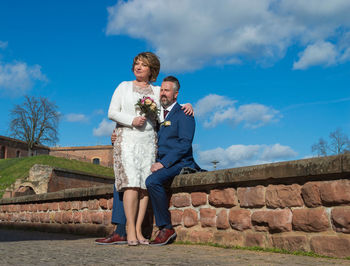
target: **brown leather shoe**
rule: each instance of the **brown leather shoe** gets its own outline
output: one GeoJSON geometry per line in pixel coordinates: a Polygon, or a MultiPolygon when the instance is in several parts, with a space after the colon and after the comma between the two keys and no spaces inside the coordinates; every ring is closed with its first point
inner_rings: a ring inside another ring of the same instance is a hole
{"type": "Polygon", "coordinates": [[[103,245],[109,245],[116,244],[118,245],[123,244],[127,244],[127,239],[126,237],[122,237],[118,234],[114,232],[112,235],[108,236],[105,238],[96,239],[95,242],[96,244],[103,245]]]}
{"type": "Polygon", "coordinates": [[[160,230],[158,234],[154,240],[150,242],[150,245],[154,246],[158,246],[165,245],[174,241],[177,235],[174,229],[172,229],[162,228],[164,229],[160,230]]]}

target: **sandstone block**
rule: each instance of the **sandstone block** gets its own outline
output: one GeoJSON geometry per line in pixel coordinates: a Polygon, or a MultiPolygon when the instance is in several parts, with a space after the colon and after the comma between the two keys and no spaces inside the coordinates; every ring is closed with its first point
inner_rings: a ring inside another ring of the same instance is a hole
{"type": "Polygon", "coordinates": [[[62,222],[62,213],[60,212],[56,212],[54,218],[55,223],[57,223],[61,224],[62,222]]]}
{"type": "Polygon", "coordinates": [[[62,211],[66,211],[70,210],[71,206],[71,203],[69,202],[59,202],[59,209],[62,211]]]}
{"type": "Polygon", "coordinates": [[[320,194],[322,202],[328,205],[345,204],[350,203],[350,180],[337,180],[335,181],[325,182],[320,185],[320,194]]]}
{"type": "Polygon", "coordinates": [[[37,212],[38,210],[38,204],[32,204],[30,209],[32,213],[33,212],[37,212]]]}
{"type": "Polygon", "coordinates": [[[260,211],[255,211],[252,215],[251,217],[252,223],[257,231],[268,231],[272,233],[283,232],[287,232],[292,230],[292,214],[290,210],[289,209],[285,209],[283,210],[260,211]]]}
{"type": "Polygon", "coordinates": [[[191,197],[189,193],[177,193],[179,194],[174,194],[171,199],[171,201],[174,207],[180,208],[183,207],[187,207],[191,205],[191,197]]]}
{"type": "Polygon", "coordinates": [[[216,210],[214,209],[205,208],[201,208],[200,211],[200,218],[201,226],[204,227],[215,227],[216,225],[216,210]]]}
{"type": "Polygon", "coordinates": [[[290,251],[308,251],[308,247],[307,238],[306,236],[279,236],[272,235],[272,242],[274,247],[290,251]]]}
{"type": "Polygon", "coordinates": [[[265,247],[265,236],[264,234],[254,233],[248,233],[247,235],[246,233],[245,239],[244,246],[253,247],[265,247]]]}
{"type": "Polygon", "coordinates": [[[111,199],[108,199],[107,206],[108,210],[111,210],[113,207],[113,198],[109,198],[111,199]]]}
{"type": "Polygon", "coordinates": [[[26,213],[24,214],[23,215],[23,221],[27,222],[31,222],[31,214],[30,213],[26,213]]]}
{"type": "Polygon", "coordinates": [[[249,210],[231,209],[229,212],[229,223],[233,229],[240,230],[238,231],[243,231],[251,228],[252,227],[251,220],[251,213],[249,210]]]}
{"type": "Polygon", "coordinates": [[[266,190],[266,206],[273,208],[298,207],[300,207],[304,205],[301,195],[301,188],[298,184],[294,184],[292,185],[269,185],[266,190]]]}
{"type": "Polygon", "coordinates": [[[30,210],[30,208],[28,204],[24,204],[26,205],[20,205],[20,210],[21,212],[25,212],[30,210]]]}
{"type": "Polygon", "coordinates": [[[293,222],[292,220],[294,230],[300,231],[311,232],[318,232],[327,231],[330,227],[330,225],[326,211],[324,208],[319,208],[315,209],[297,209],[293,210],[293,222]]]}
{"type": "Polygon", "coordinates": [[[186,209],[183,214],[184,226],[186,227],[190,227],[194,226],[198,224],[198,215],[196,211],[192,209],[186,209]]]}
{"type": "Polygon", "coordinates": [[[228,219],[228,217],[227,210],[221,210],[218,214],[217,216],[216,225],[218,229],[228,229],[230,226],[228,219]]]}
{"type": "Polygon", "coordinates": [[[100,198],[102,199],[99,199],[99,205],[101,208],[102,209],[108,209],[107,204],[108,203],[107,199],[104,198],[100,198]]]}
{"type": "Polygon", "coordinates": [[[320,187],[320,182],[309,182],[305,184],[302,187],[301,191],[304,202],[307,207],[317,207],[322,205],[322,204],[319,187],[320,187]]]}
{"type": "Polygon", "coordinates": [[[318,254],[329,256],[333,256],[342,258],[350,256],[350,239],[348,238],[333,236],[315,236],[311,238],[310,243],[310,247],[312,251],[318,254]]]}
{"type": "Polygon", "coordinates": [[[238,198],[241,207],[253,208],[257,208],[261,207],[265,205],[265,187],[259,185],[259,186],[256,187],[238,188],[237,192],[238,196],[238,198]]]}
{"type": "Polygon", "coordinates": [[[212,232],[202,231],[193,231],[189,233],[189,237],[191,240],[191,242],[198,242],[205,243],[212,242],[213,238],[213,234],[212,232]]]}
{"type": "Polygon", "coordinates": [[[40,215],[40,222],[43,223],[50,223],[50,213],[46,212],[44,213],[40,213],[41,217],[40,215]]]}
{"type": "Polygon", "coordinates": [[[97,224],[101,224],[103,223],[103,219],[104,217],[103,212],[97,211],[96,212],[92,212],[90,213],[91,217],[91,219],[92,223],[97,224]]]}
{"type": "Polygon", "coordinates": [[[62,223],[64,224],[73,223],[73,215],[72,211],[65,211],[67,212],[63,212],[62,215],[62,223]]]}
{"type": "Polygon", "coordinates": [[[87,204],[88,205],[88,209],[91,210],[99,210],[99,201],[97,200],[89,200],[87,204]]]}
{"type": "Polygon", "coordinates": [[[207,194],[203,192],[193,192],[192,194],[191,192],[191,197],[192,205],[195,207],[203,205],[206,205],[207,203],[207,194]]]}
{"type": "Polygon", "coordinates": [[[80,212],[74,212],[73,215],[73,221],[75,224],[79,224],[82,223],[82,213],[80,212]]]}
{"type": "Polygon", "coordinates": [[[39,204],[38,207],[38,211],[42,211],[46,212],[49,208],[49,204],[47,203],[41,203],[43,204],[39,204]]]}
{"type": "Polygon", "coordinates": [[[72,201],[71,204],[71,208],[73,211],[77,211],[80,210],[81,202],[79,201],[72,201]]]}
{"type": "Polygon", "coordinates": [[[80,204],[80,210],[88,209],[89,205],[89,201],[81,201],[80,204]]]}
{"type": "Polygon", "coordinates": [[[222,245],[229,246],[243,246],[244,244],[244,239],[243,234],[236,232],[229,232],[217,231],[216,233],[215,231],[213,238],[214,242],[222,245]]]}
{"type": "Polygon", "coordinates": [[[172,210],[170,211],[172,224],[174,226],[182,224],[182,220],[184,212],[181,210],[172,210]]]}
{"type": "Polygon", "coordinates": [[[175,230],[177,234],[177,236],[176,240],[179,241],[186,241],[190,240],[188,238],[188,234],[189,234],[188,230],[184,229],[181,227],[175,227],[175,230]]]}
{"type": "Polygon", "coordinates": [[[90,223],[92,222],[91,217],[90,211],[83,211],[82,214],[82,222],[85,223],[90,223]]]}
{"type": "Polygon", "coordinates": [[[103,224],[106,225],[111,225],[112,216],[112,212],[110,211],[104,211],[103,214],[103,224]]]}
{"type": "MultiPolygon", "coordinates": [[[[40,222],[40,214],[38,213],[33,213],[32,216],[32,222],[36,223],[39,222],[40,222]]],[[[13,218],[14,220],[13,216],[14,217],[13,215],[11,221],[12,219],[14,222],[13,218]]]]}
{"type": "Polygon", "coordinates": [[[350,208],[334,208],[331,213],[332,221],[333,221],[334,229],[338,232],[346,233],[350,233],[350,208]]]}
{"type": "Polygon", "coordinates": [[[49,210],[54,211],[58,211],[59,207],[59,204],[56,202],[52,202],[54,203],[49,203],[49,210]]]}
{"type": "Polygon", "coordinates": [[[11,204],[12,205],[8,205],[8,212],[12,212],[10,213],[16,212],[16,208],[15,205],[11,204]]]}
{"type": "Polygon", "coordinates": [[[237,201],[235,193],[235,189],[231,188],[228,188],[224,189],[217,189],[211,190],[209,196],[208,201],[209,199],[209,204],[216,207],[224,207],[229,208],[234,206],[237,205],[237,201]]]}

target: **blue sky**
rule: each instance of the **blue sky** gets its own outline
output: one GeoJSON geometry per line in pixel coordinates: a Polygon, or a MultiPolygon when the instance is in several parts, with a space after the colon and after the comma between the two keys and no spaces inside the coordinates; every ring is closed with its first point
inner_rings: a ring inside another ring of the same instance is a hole
{"type": "Polygon", "coordinates": [[[62,115],[59,130],[59,146],[75,146],[109,144],[110,131],[113,125],[107,118],[109,103],[115,88],[121,81],[133,79],[131,67],[133,57],[141,51],[154,51],[161,59],[161,72],[156,84],[160,85],[162,78],[169,74],[177,75],[181,83],[180,103],[191,102],[195,108],[197,126],[194,142],[195,158],[203,168],[211,169],[211,160],[219,160],[218,168],[226,168],[287,160],[299,159],[312,156],[311,147],[320,137],[327,138],[331,131],[342,128],[343,132],[350,135],[350,17],[350,2],[346,0],[280,0],[253,0],[249,1],[227,0],[218,1],[206,0],[186,0],[168,1],[152,0],[116,1],[108,0],[92,1],[28,1],[6,0],[0,2],[0,135],[8,135],[9,113],[14,104],[22,103],[24,95],[45,96],[57,104],[62,115]]]}

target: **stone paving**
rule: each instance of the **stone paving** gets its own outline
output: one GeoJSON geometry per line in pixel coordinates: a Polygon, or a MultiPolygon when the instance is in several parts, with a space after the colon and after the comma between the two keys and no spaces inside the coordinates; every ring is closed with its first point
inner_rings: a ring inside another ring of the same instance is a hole
{"type": "Polygon", "coordinates": [[[94,243],[94,238],[79,236],[38,232],[0,229],[0,265],[115,265],[222,265],[350,265],[350,260],[317,258],[261,252],[247,251],[218,248],[206,246],[186,245],[182,245],[174,244],[161,247],[140,246],[136,247],[129,247],[126,245],[99,246],[94,243]]]}

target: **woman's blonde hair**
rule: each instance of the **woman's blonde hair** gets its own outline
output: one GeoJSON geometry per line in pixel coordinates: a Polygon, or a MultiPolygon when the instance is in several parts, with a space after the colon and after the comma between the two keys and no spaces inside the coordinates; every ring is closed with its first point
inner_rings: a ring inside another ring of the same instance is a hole
{"type": "Polygon", "coordinates": [[[140,60],[147,64],[149,66],[151,74],[150,73],[149,81],[151,82],[155,82],[157,79],[160,69],[160,62],[158,58],[154,53],[150,52],[143,52],[141,53],[140,53],[134,58],[132,67],[132,71],[134,72],[134,68],[137,61],[138,60],[140,60]]]}

